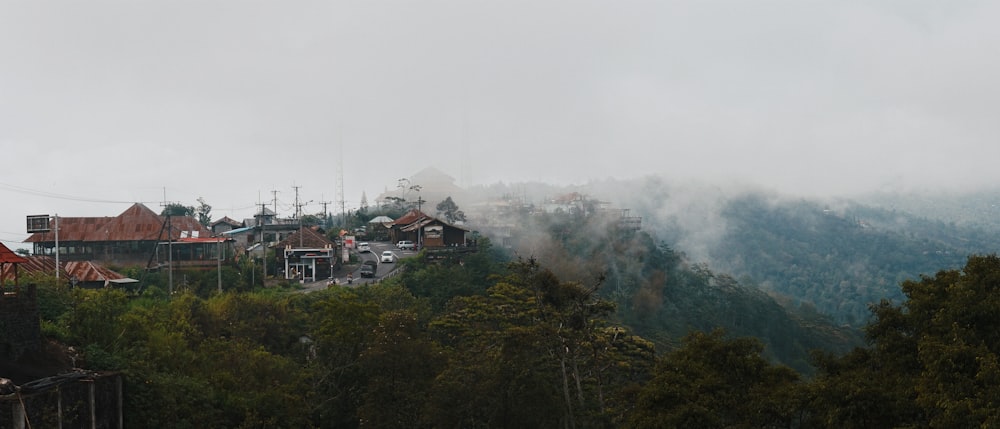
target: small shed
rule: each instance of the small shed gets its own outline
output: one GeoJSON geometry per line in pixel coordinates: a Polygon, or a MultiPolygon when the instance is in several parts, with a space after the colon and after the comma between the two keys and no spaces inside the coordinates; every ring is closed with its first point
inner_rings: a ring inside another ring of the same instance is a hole
{"type": "Polygon", "coordinates": [[[12,251],[0,242],[0,287],[6,285],[8,281],[12,281],[12,284],[16,287],[19,285],[18,280],[18,264],[28,263],[28,260],[12,251]]]}

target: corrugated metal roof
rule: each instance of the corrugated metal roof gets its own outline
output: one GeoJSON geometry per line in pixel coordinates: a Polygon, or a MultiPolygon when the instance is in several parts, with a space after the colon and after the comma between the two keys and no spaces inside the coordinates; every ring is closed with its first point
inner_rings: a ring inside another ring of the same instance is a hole
{"type": "MultiPolygon", "coordinates": [[[[64,242],[81,241],[101,242],[108,241],[148,241],[161,239],[166,240],[168,232],[175,240],[187,232],[196,231],[198,236],[210,236],[212,232],[189,216],[171,216],[170,221],[171,228],[163,228],[165,219],[140,203],[136,203],[116,217],[59,217],[59,239],[64,242]]],[[[28,237],[24,242],[55,242],[55,231],[42,233],[35,233],[28,237]]]]}
{"type": "MultiPolygon", "coordinates": [[[[55,261],[53,257],[47,256],[32,255],[25,257],[26,262],[18,264],[18,271],[19,275],[24,275],[36,273],[55,274],[55,261]]],[[[14,274],[14,269],[13,265],[8,265],[4,264],[0,273],[0,277],[7,279],[12,279],[14,274]]],[[[60,275],[65,276],[65,270],[63,270],[60,275]]]]}
{"type": "Polygon", "coordinates": [[[82,282],[94,282],[127,279],[128,278],[118,273],[88,261],[75,261],[71,262],[67,262],[64,266],[67,274],[69,278],[75,278],[82,282]]]}
{"type": "Polygon", "coordinates": [[[27,262],[27,259],[19,255],[12,251],[0,242],[0,263],[16,263],[21,264],[27,262]]]}
{"type": "Polygon", "coordinates": [[[393,225],[408,225],[413,223],[422,218],[430,217],[422,212],[415,209],[413,209],[401,217],[393,221],[393,225]]]}
{"type": "Polygon", "coordinates": [[[242,228],[239,228],[228,231],[223,232],[220,234],[225,235],[233,235],[249,231],[254,229],[254,227],[246,227],[242,228]]]}
{"type": "MultiPolygon", "coordinates": [[[[83,282],[95,282],[116,280],[121,281],[128,281],[128,277],[101,266],[88,261],[71,261],[61,263],[62,269],[60,275],[64,280],[74,278],[83,282]]],[[[18,271],[21,275],[38,273],[47,274],[53,274],[55,270],[55,260],[52,256],[33,255],[25,258],[25,263],[19,264],[18,271]]],[[[4,265],[0,274],[1,278],[12,278],[13,272],[13,266],[4,265]]]]}

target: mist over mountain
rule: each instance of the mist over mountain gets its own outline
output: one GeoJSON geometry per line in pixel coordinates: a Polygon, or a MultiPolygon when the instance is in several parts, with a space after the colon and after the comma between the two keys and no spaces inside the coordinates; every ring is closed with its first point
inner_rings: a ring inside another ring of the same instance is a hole
{"type": "Polygon", "coordinates": [[[607,180],[569,187],[537,186],[530,184],[506,185],[507,189],[540,199],[568,192],[580,192],[642,219],[642,229],[695,264],[703,264],[713,272],[737,279],[741,285],[763,291],[789,307],[829,315],[835,322],[860,327],[870,319],[869,306],[884,299],[897,303],[903,298],[899,282],[962,266],[969,255],[996,253],[1000,247],[1000,222],[993,212],[1000,210],[1000,193],[983,191],[960,194],[879,193],[863,195],[855,199],[794,196],[743,184],[712,184],[704,182],[673,182],[655,177],[633,180],[607,180]]]}

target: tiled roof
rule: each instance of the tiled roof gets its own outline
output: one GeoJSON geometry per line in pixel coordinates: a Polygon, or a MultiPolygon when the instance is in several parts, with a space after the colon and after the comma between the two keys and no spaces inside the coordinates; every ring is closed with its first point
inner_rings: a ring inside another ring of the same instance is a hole
{"type": "MultiPolygon", "coordinates": [[[[194,230],[198,236],[208,237],[212,233],[191,216],[171,216],[170,221],[171,228],[163,228],[164,218],[141,203],[136,203],[116,217],[59,217],[59,240],[68,242],[73,241],[89,241],[93,242],[114,241],[134,241],[167,240],[168,230],[174,239],[180,238],[186,231],[188,235],[194,230]]],[[[55,231],[41,233],[34,233],[24,242],[55,242],[55,231]]]]}
{"type": "Polygon", "coordinates": [[[293,248],[318,248],[333,247],[336,245],[319,232],[311,228],[305,227],[301,227],[300,229],[283,240],[276,245],[277,248],[283,248],[289,246],[293,248]]]}

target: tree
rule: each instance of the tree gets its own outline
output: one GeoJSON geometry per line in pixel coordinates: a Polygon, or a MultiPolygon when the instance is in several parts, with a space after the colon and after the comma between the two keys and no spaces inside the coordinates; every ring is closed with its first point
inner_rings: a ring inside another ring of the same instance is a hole
{"type": "Polygon", "coordinates": [[[448,223],[455,223],[459,221],[466,222],[466,217],[463,211],[459,210],[457,205],[449,195],[448,197],[436,206],[437,214],[443,216],[448,223]]]}
{"type": "Polygon", "coordinates": [[[194,216],[195,212],[195,208],[192,206],[185,206],[181,204],[177,203],[168,203],[161,212],[161,216],[194,216]]]}
{"type": "Polygon", "coordinates": [[[875,319],[866,328],[870,349],[859,349],[841,358],[822,356],[819,360],[820,373],[813,385],[813,414],[819,427],[993,427],[1000,424],[1000,406],[995,399],[1000,395],[1000,317],[996,310],[1000,305],[1000,256],[970,256],[963,270],[940,271],[936,275],[902,282],[901,289],[908,299],[897,306],[885,300],[871,308],[875,319]]]}
{"type": "Polygon", "coordinates": [[[300,220],[301,225],[306,227],[319,225],[321,222],[322,214],[315,215],[307,214],[301,217],[300,220]]]}
{"type": "Polygon", "coordinates": [[[679,427],[688,428],[755,427],[793,427],[796,410],[794,392],[799,391],[798,375],[788,367],[772,366],[761,355],[763,348],[761,341],[751,338],[726,339],[722,330],[716,330],[710,333],[694,332],[685,337],[681,348],[666,355],[657,365],[654,379],[641,389],[636,410],[631,417],[631,427],[642,428],[679,427]]]}
{"type": "Polygon", "coordinates": [[[212,209],[211,205],[207,204],[203,197],[199,197],[196,201],[199,203],[198,207],[194,209],[194,212],[197,216],[198,222],[204,226],[208,227],[211,223],[211,217],[210,213],[212,209]]]}
{"type": "Polygon", "coordinates": [[[447,312],[430,324],[432,331],[451,355],[448,367],[437,377],[429,395],[427,418],[430,425],[436,427],[606,427],[620,412],[611,406],[621,404],[622,392],[645,374],[634,369],[648,367],[644,362],[653,355],[635,351],[646,347],[617,329],[607,329],[607,317],[615,309],[611,303],[597,298],[595,289],[561,280],[532,260],[509,263],[508,273],[491,286],[485,295],[459,296],[448,303],[447,312]]]}
{"type": "Polygon", "coordinates": [[[379,318],[379,323],[373,330],[371,340],[359,359],[360,365],[368,379],[363,397],[364,401],[357,412],[365,428],[420,428],[424,405],[427,400],[426,393],[444,364],[443,355],[429,339],[425,327],[420,323],[416,314],[407,310],[397,310],[383,313],[379,318]]]}

